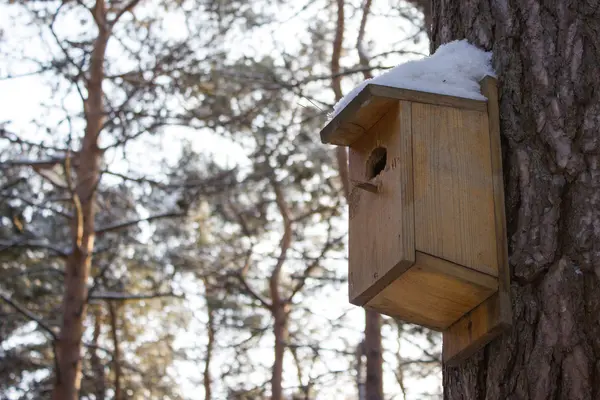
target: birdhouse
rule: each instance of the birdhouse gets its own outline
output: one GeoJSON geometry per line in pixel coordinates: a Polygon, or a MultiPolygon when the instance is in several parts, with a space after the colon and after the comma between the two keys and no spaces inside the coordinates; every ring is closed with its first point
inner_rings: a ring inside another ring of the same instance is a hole
{"type": "Polygon", "coordinates": [[[451,365],[472,354],[508,327],[512,319],[510,302],[498,104],[495,78],[487,77],[481,81],[481,92],[489,100],[483,101],[369,84],[321,131],[322,142],[349,147],[349,295],[351,303],[412,323],[443,332],[443,358],[445,363],[451,365]]]}

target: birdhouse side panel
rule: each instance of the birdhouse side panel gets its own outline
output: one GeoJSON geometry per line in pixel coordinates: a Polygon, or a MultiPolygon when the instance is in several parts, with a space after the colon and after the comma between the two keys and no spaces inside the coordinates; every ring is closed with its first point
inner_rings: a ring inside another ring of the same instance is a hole
{"type": "Polygon", "coordinates": [[[498,276],[498,266],[495,223],[494,196],[491,162],[488,116],[485,112],[425,104],[413,103],[412,110],[415,210],[415,237],[417,250],[494,276],[498,276]]]}
{"type": "Polygon", "coordinates": [[[402,101],[396,104],[360,139],[351,145],[349,151],[349,173],[351,191],[349,197],[349,297],[352,304],[363,305],[414,263],[414,220],[412,178],[411,103],[402,101]]]}

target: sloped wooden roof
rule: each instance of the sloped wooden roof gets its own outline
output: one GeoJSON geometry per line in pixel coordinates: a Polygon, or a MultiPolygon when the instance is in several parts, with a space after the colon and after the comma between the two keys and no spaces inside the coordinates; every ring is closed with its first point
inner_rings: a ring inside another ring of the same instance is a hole
{"type": "Polygon", "coordinates": [[[438,94],[398,88],[374,84],[368,84],[345,108],[322,129],[320,133],[322,143],[349,146],[372,127],[389,109],[392,105],[401,100],[422,103],[453,107],[487,112],[487,102],[483,101],[438,94]]]}

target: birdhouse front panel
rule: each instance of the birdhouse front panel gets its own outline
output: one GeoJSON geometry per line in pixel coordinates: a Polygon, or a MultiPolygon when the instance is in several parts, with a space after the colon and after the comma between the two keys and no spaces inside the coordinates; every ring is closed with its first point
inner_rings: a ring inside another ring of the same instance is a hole
{"type": "Polygon", "coordinates": [[[406,235],[407,231],[414,231],[414,220],[412,184],[411,131],[411,104],[407,102],[397,102],[387,109],[387,113],[349,148],[349,176],[351,189],[349,195],[349,296],[352,303],[362,305],[395,279],[400,271],[409,267],[414,263],[415,252],[414,235],[406,235]]]}

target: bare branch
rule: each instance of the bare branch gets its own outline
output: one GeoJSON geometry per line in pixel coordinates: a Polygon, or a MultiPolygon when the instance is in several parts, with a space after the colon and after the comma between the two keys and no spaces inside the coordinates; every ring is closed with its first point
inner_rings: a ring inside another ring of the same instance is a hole
{"type": "Polygon", "coordinates": [[[127,228],[138,224],[142,222],[148,222],[159,219],[170,218],[175,218],[184,217],[186,214],[180,211],[173,211],[151,216],[144,218],[119,223],[99,228],[94,232],[97,234],[101,234],[118,230],[127,228]]]}
{"type": "Polygon", "coordinates": [[[78,194],[75,191],[71,174],[71,159],[70,155],[67,155],[64,165],[64,171],[67,185],[75,211],[75,225],[73,231],[75,235],[75,242],[78,248],[80,248],[82,243],[83,233],[84,228],[83,213],[81,201],[78,194]]]}
{"type": "Polygon", "coordinates": [[[39,317],[24,307],[15,302],[9,297],[2,293],[0,293],[0,297],[2,300],[28,319],[34,322],[41,328],[48,333],[55,341],[58,340],[58,336],[56,332],[39,317]]]}
{"type": "Polygon", "coordinates": [[[66,183],[62,179],[54,170],[50,168],[33,166],[33,170],[40,176],[45,180],[52,184],[54,186],[60,189],[66,189],[67,187],[66,183]]]}
{"type": "Polygon", "coordinates": [[[318,257],[317,257],[309,264],[308,264],[303,273],[300,277],[295,277],[299,280],[292,290],[292,291],[288,298],[288,301],[291,302],[296,294],[302,290],[311,274],[320,264],[325,257],[326,253],[335,245],[343,241],[345,236],[346,235],[336,238],[333,240],[328,240],[326,244],[322,249],[318,257]]]}
{"type": "MultiPolygon", "coordinates": [[[[335,96],[335,100],[338,101],[343,97],[341,86],[341,76],[338,76],[340,69],[340,60],[343,44],[343,39],[345,23],[344,8],[344,0],[336,0],[337,6],[337,22],[335,36],[333,44],[333,50],[331,60],[331,72],[334,77],[331,81],[331,86],[335,96]]],[[[335,151],[336,158],[340,177],[346,199],[348,199],[350,192],[348,160],[348,156],[347,149],[342,146],[338,146],[335,151]]]]}
{"type": "Polygon", "coordinates": [[[41,143],[32,142],[21,138],[16,134],[8,131],[0,126],[0,138],[7,140],[12,143],[22,145],[39,148],[40,149],[57,151],[61,152],[65,152],[68,150],[65,148],[58,147],[52,146],[48,146],[41,143]]]}
{"type": "Polygon", "coordinates": [[[252,253],[252,248],[246,254],[244,265],[239,273],[234,276],[239,280],[243,287],[249,295],[259,302],[265,309],[272,310],[272,305],[260,295],[251,287],[247,281],[247,274],[249,270],[250,266],[251,259],[252,253]]]}
{"type": "Polygon", "coordinates": [[[245,277],[240,274],[237,274],[236,276],[248,294],[249,294],[255,299],[260,302],[263,307],[270,310],[272,309],[272,305],[264,299],[251,287],[249,285],[245,278],[245,277]]]}
{"type": "Polygon", "coordinates": [[[68,257],[68,253],[66,251],[53,246],[45,241],[37,240],[16,240],[11,242],[5,241],[0,240],[0,253],[7,250],[11,248],[43,249],[51,251],[60,257],[64,258],[68,257]]]}
{"type": "Polygon", "coordinates": [[[116,24],[123,15],[127,12],[131,12],[134,7],[141,1],[139,0],[132,0],[122,8],[117,14],[111,23],[111,25],[112,25],[116,24]]]}
{"type": "Polygon", "coordinates": [[[2,186],[0,186],[0,193],[1,193],[19,184],[20,183],[24,182],[27,180],[23,177],[19,177],[15,179],[12,179],[14,180],[8,182],[2,186]]]}
{"type": "Polygon", "coordinates": [[[364,79],[368,79],[372,78],[372,74],[368,68],[369,66],[369,59],[364,48],[364,38],[366,26],[372,2],[372,0],[365,0],[363,7],[363,13],[360,24],[358,36],[356,46],[359,58],[360,65],[364,68],[363,73],[364,79]]]}
{"type": "Polygon", "coordinates": [[[21,166],[43,168],[51,168],[58,164],[64,162],[64,158],[58,157],[51,158],[42,160],[30,160],[26,159],[16,160],[7,160],[0,163],[0,167],[17,167],[21,166]]]}
{"type": "Polygon", "coordinates": [[[100,172],[103,174],[111,175],[119,178],[125,181],[128,181],[140,183],[147,183],[153,186],[162,188],[167,186],[167,185],[158,181],[143,177],[138,178],[129,176],[124,174],[104,169],[100,172]]]}
{"type": "Polygon", "coordinates": [[[182,298],[186,297],[183,295],[176,294],[172,292],[140,294],[135,294],[120,292],[101,292],[96,294],[89,296],[88,300],[123,300],[121,301],[130,300],[143,300],[167,297],[182,298]]]}
{"type": "Polygon", "coordinates": [[[24,77],[28,77],[38,75],[50,70],[52,68],[48,67],[44,67],[38,70],[19,74],[10,74],[0,77],[0,81],[16,79],[24,77]]]}
{"type": "Polygon", "coordinates": [[[344,11],[344,0],[336,0],[337,6],[337,20],[331,60],[331,72],[333,76],[331,84],[335,95],[336,101],[342,98],[341,79],[338,75],[340,71],[340,59],[342,51],[345,20],[344,11]]]}

